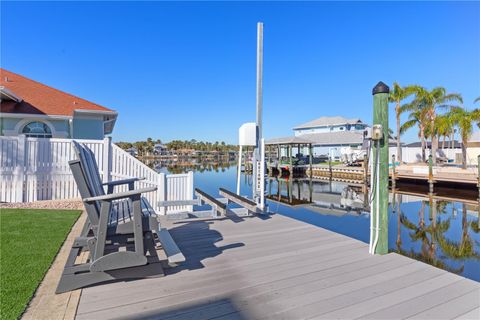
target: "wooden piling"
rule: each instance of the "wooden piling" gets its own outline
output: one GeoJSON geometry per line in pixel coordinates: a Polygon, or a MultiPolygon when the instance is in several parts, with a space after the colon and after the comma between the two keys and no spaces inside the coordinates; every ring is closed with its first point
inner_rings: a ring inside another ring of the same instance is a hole
{"type": "MultiPolygon", "coordinates": [[[[373,155],[378,154],[379,160],[379,171],[377,172],[379,183],[376,187],[378,190],[378,203],[379,225],[377,226],[378,240],[375,250],[376,254],[388,254],[388,202],[389,190],[388,186],[389,182],[389,170],[388,165],[389,159],[388,152],[389,130],[388,119],[388,105],[389,87],[382,82],[380,82],[372,89],[373,99],[373,124],[382,126],[382,137],[378,143],[378,153],[377,152],[377,144],[375,142],[372,152],[373,155]]],[[[373,208],[373,212],[377,212],[377,200],[375,197],[372,202],[373,208]]],[[[370,219],[374,219],[373,215],[370,219]]]]}
{"type": "Polygon", "coordinates": [[[333,177],[332,168],[331,159],[331,155],[329,155],[329,163],[328,161],[329,167],[329,175],[330,181],[333,177]]]}
{"type": "Polygon", "coordinates": [[[478,155],[477,160],[477,168],[478,172],[477,175],[477,186],[479,194],[478,200],[479,202],[479,211],[480,209],[480,155],[478,155]]]}
{"type": "Polygon", "coordinates": [[[292,145],[289,144],[288,147],[289,166],[289,170],[290,178],[294,177],[293,176],[293,160],[292,156],[293,152],[292,149],[292,145]]]}
{"type": "Polygon", "coordinates": [[[394,190],[396,186],[396,181],[395,172],[396,168],[395,159],[395,155],[392,155],[392,190],[394,190]]]}
{"type": "Polygon", "coordinates": [[[314,178],[313,177],[313,159],[312,148],[312,144],[309,144],[309,165],[310,175],[310,179],[314,178]]]}
{"type": "Polygon", "coordinates": [[[364,193],[368,191],[368,155],[366,154],[364,155],[363,166],[363,182],[365,189],[364,193]]]}
{"type": "Polygon", "coordinates": [[[433,187],[434,182],[433,177],[433,160],[432,155],[429,155],[428,162],[428,169],[429,167],[428,176],[429,188],[429,192],[433,194],[434,190],[434,185],[433,187]]]}

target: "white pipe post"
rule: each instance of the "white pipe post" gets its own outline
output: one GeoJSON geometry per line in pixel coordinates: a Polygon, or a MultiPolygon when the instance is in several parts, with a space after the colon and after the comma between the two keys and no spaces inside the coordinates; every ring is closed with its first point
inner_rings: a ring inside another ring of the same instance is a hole
{"type": "Polygon", "coordinates": [[[263,92],[263,23],[259,22],[257,25],[257,76],[256,99],[256,122],[258,129],[258,135],[257,148],[259,147],[259,143],[262,138],[262,126],[263,92]]]}
{"type": "Polygon", "coordinates": [[[259,194],[261,191],[258,185],[259,176],[260,172],[258,162],[260,161],[261,155],[263,151],[260,143],[262,138],[262,126],[263,92],[263,23],[258,21],[257,26],[257,59],[256,82],[256,120],[257,132],[256,147],[254,152],[253,163],[253,176],[254,180],[253,191],[253,196],[254,200],[258,203],[260,199],[259,194]]]}
{"type": "Polygon", "coordinates": [[[260,188],[261,186],[260,195],[260,209],[263,211],[265,208],[265,151],[264,153],[265,147],[265,141],[262,137],[261,142],[261,153],[260,180],[260,188]]]}
{"type": "Polygon", "coordinates": [[[237,181],[236,191],[237,195],[240,195],[240,185],[241,173],[242,155],[242,145],[240,145],[239,149],[238,164],[237,181]]]}

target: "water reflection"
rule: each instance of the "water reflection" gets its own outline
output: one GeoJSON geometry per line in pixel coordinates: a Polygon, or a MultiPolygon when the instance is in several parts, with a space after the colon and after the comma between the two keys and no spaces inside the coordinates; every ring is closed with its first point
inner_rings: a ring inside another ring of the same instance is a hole
{"type": "MultiPolygon", "coordinates": [[[[428,188],[414,185],[398,184],[394,192],[390,192],[389,221],[389,250],[469,278],[480,282],[480,215],[476,190],[460,190],[444,188],[435,188],[435,194],[428,194],[428,188]]],[[[267,198],[272,211],[358,239],[365,242],[369,241],[369,206],[368,189],[361,184],[351,184],[326,180],[320,181],[305,179],[291,179],[279,177],[270,177],[266,188],[267,198]]],[[[236,168],[235,163],[225,164],[209,164],[179,165],[178,163],[163,167],[156,166],[158,170],[165,170],[172,172],[195,170],[195,186],[217,196],[219,187],[235,190],[236,168]]],[[[242,175],[241,194],[250,194],[252,183],[251,175],[242,175]]]]}
{"type": "MultiPolygon", "coordinates": [[[[438,188],[435,194],[428,193],[428,189],[413,185],[400,184],[397,189],[390,192],[389,223],[389,250],[475,280],[480,281],[480,213],[475,190],[451,190],[447,188],[438,188]]],[[[278,204],[280,213],[339,232],[367,241],[368,228],[363,221],[344,217],[362,217],[369,216],[369,205],[368,188],[361,184],[350,184],[332,181],[313,181],[309,179],[293,179],[278,177],[269,177],[267,189],[267,198],[272,202],[278,204]],[[329,216],[330,221],[323,221],[313,215],[329,216]],[[360,237],[357,232],[359,227],[365,228],[360,237]],[[331,220],[335,217],[340,220],[335,224],[331,220]]]]}
{"type": "Polygon", "coordinates": [[[151,168],[159,172],[163,172],[167,173],[176,174],[185,173],[189,171],[198,172],[224,172],[231,167],[236,165],[235,161],[228,162],[217,161],[219,162],[211,161],[204,161],[200,159],[160,160],[156,160],[148,159],[143,162],[151,168]]]}
{"type": "Polygon", "coordinates": [[[363,186],[359,185],[344,185],[327,181],[314,181],[311,179],[293,179],[278,177],[269,177],[268,186],[267,199],[279,202],[285,205],[294,206],[302,205],[304,207],[321,214],[329,214],[341,216],[347,214],[359,215],[364,213],[369,210],[368,198],[363,186]]]}

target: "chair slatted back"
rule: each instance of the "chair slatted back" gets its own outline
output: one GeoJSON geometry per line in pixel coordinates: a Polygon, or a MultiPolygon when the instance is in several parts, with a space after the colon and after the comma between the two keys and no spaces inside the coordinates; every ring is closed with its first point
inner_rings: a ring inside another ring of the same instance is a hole
{"type": "Polygon", "coordinates": [[[92,178],[93,187],[98,195],[104,195],[105,193],[103,186],[102,180],[100,176],[99,171],[93,151],[84,145],[84,150],[88,168],[90,172],[91,180],[92,178]]]}
{"type": "MultiPolygon", "coordinates": [[[[86,169],[85,171],[82,167],[82,162],[78,159],[74,160],[68,162],[81,197],[83,199],[94,196],[94,195],[88,185],[88,180],[85,174],[86,169]]],[[[97,203],[90,203],[84,202],[84,204],[87,214],[90,223],[93,227],[98,226],[99,220],[99,208],[97,203]]],[[[97,228],[92,228],[95,234],[97,228]]]]}
{"type": "MultiPolygon", "coordinates": [[[[86,147],[82,144],[78,143],[77,141],[73,141],[74,147],[82,169],[84,179],[88,189],[91,196],[100,196],[105,194],[105,193],[101,184],[99,186],[96,176],[97,173],[98,176],[98,172],[96,173],[92,169],[91,161],[91,157],[88,152],[86,147]]],[[[98,201],[93,204],[95,205],[97,217],[100,215],[100,204],[98,201]]]]}

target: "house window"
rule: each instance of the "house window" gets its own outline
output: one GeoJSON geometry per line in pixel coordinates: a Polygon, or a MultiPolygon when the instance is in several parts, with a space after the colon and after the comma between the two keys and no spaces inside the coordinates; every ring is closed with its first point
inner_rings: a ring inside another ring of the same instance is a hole
{"type": "Polygon", "coordinates": [[[26,135],[28,137],[51,138],[52,134],[51,130],[49,126],[42,122],[34,121],[36,122],[31,122],[24,126],[22,133],[26,135]]]}

